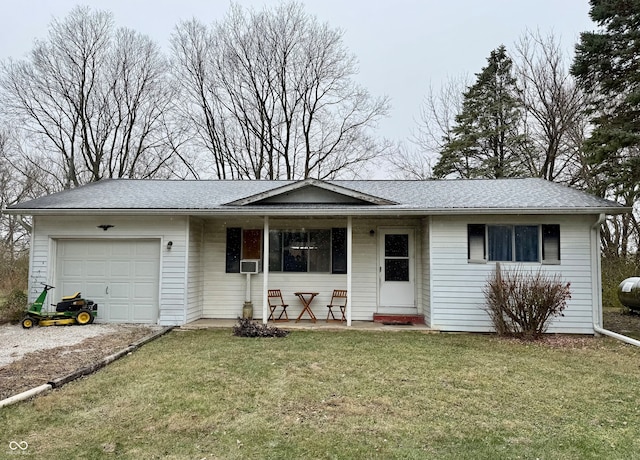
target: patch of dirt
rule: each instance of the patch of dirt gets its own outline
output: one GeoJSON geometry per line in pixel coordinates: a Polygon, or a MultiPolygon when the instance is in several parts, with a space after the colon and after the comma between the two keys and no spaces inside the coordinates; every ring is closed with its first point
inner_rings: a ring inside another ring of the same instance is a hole
{"type": "Polygon", "coordinates": [[[159,329],[143,326],[137,327],[126,327],[114,332],[88,338],[77,344],[44,349],[26,354],[22,358],[0,368],[0,400],[4,399],[47,383],[57,378],[65,376],[77,370],[92,364],[127,347],[132,343],[149,335],[159,329]]]}
{"type": "Polygon", "coordinates": [[[603,311],[603,322],[604,328],[632,338],[640,340],[640,314],[636,313],[622,311],[621,309],[607,309],[603,311]]]}

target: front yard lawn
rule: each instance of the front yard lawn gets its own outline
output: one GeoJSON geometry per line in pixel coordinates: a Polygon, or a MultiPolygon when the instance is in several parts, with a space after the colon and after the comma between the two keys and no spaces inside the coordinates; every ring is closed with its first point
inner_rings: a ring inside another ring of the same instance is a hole
{"type": "Polygon", "coordinates": [[[16,453],[9,448],[25,441],[33,458],[221,459],[273,458],[416,459],[517,459],[617,459],[637,458],[640,451],[640,349],[605,338],[550,337],[540,343],[524,343],[483,335],[455,334],[425,334],[417,332],[295,331],[285,338],[261,339],[233,337],[230,330],[174,331],[95,374],[37,398],[0,410],[0,454],[16,453]]]}

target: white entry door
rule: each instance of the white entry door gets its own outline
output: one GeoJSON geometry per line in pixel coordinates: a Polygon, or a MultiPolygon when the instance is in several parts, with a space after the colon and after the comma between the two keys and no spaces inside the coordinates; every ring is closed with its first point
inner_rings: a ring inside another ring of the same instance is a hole
{"type": "Polygon", "coordinates": [[[415,259],[414,230],[410,228],[388,228],[379,230],[379,246],[380,250],[379,257],[380,264],[379,269],[379,305],[378,312],[399,313],[415,313],[415,259]]]}
{"type": "Polygon", "coordinates": [[[160,245],[159,240],[137,239],[130,240],[108,239],[100,240],[58,240],[57,251],[55,299],[81,291],[84,298],[92,300],[98,304],[98,314],[97,321],[119,323],[156,323],[158,316],[158,296],[160,245]]]}

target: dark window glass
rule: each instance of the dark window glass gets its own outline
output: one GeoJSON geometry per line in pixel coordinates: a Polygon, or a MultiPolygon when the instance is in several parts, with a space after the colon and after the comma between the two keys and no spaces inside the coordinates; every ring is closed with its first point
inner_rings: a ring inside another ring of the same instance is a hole
{"type": "Polygon", "coordinates": [[[409,259],[403,259],[385,259],[385,281],[409,281],[409,259]]]}
{"type": "Polygon", "coordinates": [[[331,258],[331,232],[328,230],[315,230],[308,233],[308,272],[330,272],[331,258]]]}
{"type": "Polygon", "coordinates": [[[409,249],[408,246],[409,236],[406,234],[385,234],[385,257],[408,257],[408,253],[409,249]]]}
{"type": "Polygon", "coordinates": [[[331,261],[332,265],[332,273],[337,274],[347,274],[347,235],[346,228],[333,228],[331,237],[332,239],[331,261]]]}
{"type": "Polygon", "coordinates": [[[551,224],[549,225],[542,225],[543,244],[542,248],[543,256],[542,255],[544,261],[553,262],[560,262],[560,226],[556,224],[551,224]]]}
{"type": "Polygon", "coordinates": [[[519,262],[535,262],[539,261],[539,242],[538,226],[514,226],[515,248],[515,260],[519,262]]]}
{"type": "Polygon", "coordinates": [[[270,271],[282,271],[282,233],[278,231],[269,231],[269,257],[268,263],[270,271]]]}
{"type": "Polygon", "coordinates": [[[242,259],[261,259],[262,234],[262,230],[258,229],[249,229],[243,230],[242,251],[242,259]]]}
{"type": "Polygon", "coordinates": [[[283,235],[283,271],[288,272],[303,272],[307,271],[307,252],[308,245],[306,232],[285,232],[283,235]]]}
{"type": "Polygon", "coordinates": [[[483,260],[486,258],[485,243],[485,224],[468,224],[468,260],[483,260]]]}
{"type": "Polygon", "coordinates": [[[489,261],[512,261],[512,226],[492,225],[488,227],[488,231],[489,261]]]}
{"type": "Polygon", "coordinates": [[[242,228],[227,228],[226,247],[226,273],[239,273],[240,269],[241,244],[242,232],[242,228]]]}

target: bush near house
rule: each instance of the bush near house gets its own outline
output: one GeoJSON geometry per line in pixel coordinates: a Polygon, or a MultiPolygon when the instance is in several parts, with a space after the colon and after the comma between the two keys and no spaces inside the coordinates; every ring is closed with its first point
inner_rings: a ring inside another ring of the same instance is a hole
{"type": "Polygon", "coordinates": [[[500,335],[519,336],[525,338],[537,338],[547,330],[550,321],[553,317],[560,316],[567,305],[567,300],[571,298],[570,289],[570,283],[563,283],[559,275],[548,275],[540,271],[533,273],[525,273],[517,268],[503,273],[498,263],[484,290],[486,305],[485,309],[489,313],[496,331],[500,335]]]}
{"type": "Polygon", "coordinates": [[[9,293],[0,304],[0,324],[11,322],[19,322],[24,315],[27,308],[28,300],[26,293],[21,289],[17,288],[10,291],[9,293]]]}
{"type": "Polygon", "coordinates": [[[233,335],[240,337],[286,337],[289,333],[289,331],[284,330],[271,326],[253,321],[247,318],[238,318],[238,323],[233,328],[233,335]]]}

